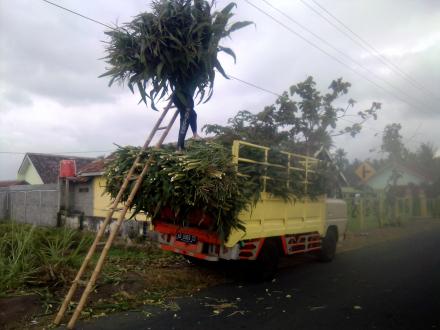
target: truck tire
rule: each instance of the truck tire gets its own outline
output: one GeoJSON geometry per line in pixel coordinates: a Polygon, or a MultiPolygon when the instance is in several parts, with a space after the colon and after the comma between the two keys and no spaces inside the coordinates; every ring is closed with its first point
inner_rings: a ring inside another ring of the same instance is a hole
{"type": "Polygon", "coordinates": [[[254,262],[254,267],[251,267],[254,273],[252,278],[258,281],[263,281],[272,280],[278,271],[278,267],[280,252],[278,248],[278,244],[273,240],[267,239],[264,244],[257,258],[254,262]]]}
{"type": "Polygon", "coordinates": [[[337,233],[335,229],[331,228],[330,227],[327,231],[326,236],[323,238],[321,246],[321,250],[319,252],[318,256],[320,261],[325,262],[329,262],[333,260],[335,256],[336,252],[337,240],[337,233]]]}

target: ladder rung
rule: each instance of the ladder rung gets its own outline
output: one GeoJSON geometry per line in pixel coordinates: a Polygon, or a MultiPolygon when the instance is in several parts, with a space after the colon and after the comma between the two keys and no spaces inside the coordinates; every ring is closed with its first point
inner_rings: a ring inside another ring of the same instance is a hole
{"type": "Polygon", "coordinates": [[[161,126],[163,127],[158,127],[157,130],[163,130],[168,128],[168,126],[161,126]]]}

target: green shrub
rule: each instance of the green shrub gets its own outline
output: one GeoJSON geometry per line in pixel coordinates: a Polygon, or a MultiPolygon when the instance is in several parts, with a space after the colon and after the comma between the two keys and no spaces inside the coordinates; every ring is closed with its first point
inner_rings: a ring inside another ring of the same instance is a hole
{"type": "Polygon", "coordinates": [[[10,290],[18,289],[28,285],[37,285],[50,284],[54,285],[66,282],[66,276],[71,273],[72,268],[77,268],[81,260],[80,256],[90,244],[91,240],[91,236],[82,234],[76,231],[68,229],[38,228],[33,226],[10,222],[0,224],[0,292],[6,292],[10,290]]]}
{"type": "Polygon", "coordinates": [[[17,225],[13,223],[1,225],[0,234],[0,292],[3,292],[9,289],[18,287],[30,280],[38,271],[38,264],[37,259],[35,256],[35,228],[29,226],[17,225]]]}

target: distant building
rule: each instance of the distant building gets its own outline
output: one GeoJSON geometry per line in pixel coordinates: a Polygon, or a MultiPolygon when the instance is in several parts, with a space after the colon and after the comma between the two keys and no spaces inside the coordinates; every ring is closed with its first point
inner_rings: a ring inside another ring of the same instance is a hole
{"type": "Polygon", "coordinates": [[[406,186],[412,184],[418,186],[424,183],[429,183],[432,181],[429,175],[426,174],[421,170],[415,167],[396,162],[388,164],[377,170],[377,172],[366,181],[365,184],[375,190],[382,190],[386,188],[390,184],[390,180],[394,173],[398,173],[397,186],[406,186]]]}
{"type": "MultiPolygon", "coordinates": [[[[78,178],[86,181],[86,183],[82,183],[83,188],[87,184],[92,195],[92,210],[91,216],[99,218],[105,218],[112,203],[110,195],[106,193],[106,181],[104,175],[106,161],[112,158],[108,158],[106,159],[98,159],[90,163],[81,169],[78,173],[78,178]]],[[[136,217],[137,220],[145,220],[148,218],[143,214],[138,214],[136,217]]],[[[119,212],[115,212],[114,217],[118,217],[119,212]]],[[[117,208],[122,209],[123,205],[122,204],[117,208]]],[[[129,213],[126,218],[130,217],[129,213]]]]}
{"type": "Polygon", "coordinates": [[[60,162],[62,160],[70,159],[75,160],[77,170],[80,170],[81,168],[95,160],[95,158],[66,156],[49,154],[33,153],[26,153],[18,171],[17,180],[26,182],[32,185],[39,184],[48,184],[57,183],[58,181],[60,162]]]}

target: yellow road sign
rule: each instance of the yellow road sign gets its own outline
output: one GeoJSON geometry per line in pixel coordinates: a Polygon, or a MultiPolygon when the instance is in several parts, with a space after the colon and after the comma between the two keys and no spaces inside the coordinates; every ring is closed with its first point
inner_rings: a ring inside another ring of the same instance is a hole
{"type": "Polygon", "coordinates": [[[368,179],[369,179],[376,173],[374,169],[368,162],[363,162],[355,171],[356,175],[364,182],[368,181],[368,179]]]}

